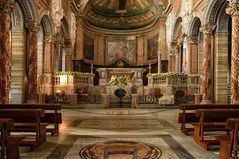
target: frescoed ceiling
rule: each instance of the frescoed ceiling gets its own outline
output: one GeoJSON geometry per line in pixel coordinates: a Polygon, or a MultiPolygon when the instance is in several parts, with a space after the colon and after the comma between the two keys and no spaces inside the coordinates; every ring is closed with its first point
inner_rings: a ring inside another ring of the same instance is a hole
{"type": "Polygon", "coordinates": [[[94,26],[107,29],[120,30],[136,29],[139,28],[146,26],[154,22],[157,17],[157,13],[155,9],[151,0],[97,0],[93,1],[90,1],[90,2],[87,6],[85,14],[86,19],[88,23],[94,26]]]}

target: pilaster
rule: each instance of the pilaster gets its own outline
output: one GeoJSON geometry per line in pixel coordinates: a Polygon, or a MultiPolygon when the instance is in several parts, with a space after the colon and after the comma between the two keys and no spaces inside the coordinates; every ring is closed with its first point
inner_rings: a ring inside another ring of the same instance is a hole
{"type": "Polygon", "coordinates": [[[83,59],[84,55],[83,57],[83,36],[84,38],[83,33],[83,19],[82,17],[78,17],[77,23],[76,36],[76,57],[75,55],[76,60],[80,60],[83,59]]]}

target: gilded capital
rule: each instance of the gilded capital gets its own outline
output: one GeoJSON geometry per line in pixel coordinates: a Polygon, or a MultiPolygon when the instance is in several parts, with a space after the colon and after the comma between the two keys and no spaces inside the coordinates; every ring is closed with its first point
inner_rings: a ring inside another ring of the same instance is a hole
{"type": "Polygon", "coordinates": [[[37,22],[33,21],[29,21],[25,23],[26,29],[27,27],[29,31],[34,32],[39,32],[40,28],[40,26],[37,22]]]}
{"type": "Polygon", "coordinates": [[[230,2],[227,8],[226,9],[226,13],[232,16],[237,15],[239,15],[239,2],[235,3],[234,2],[230,2]]]}
{"type": "Polygon", "coordinates": [[[215,30],[216,26],[216,25],[207,24],[205,25],[204,25],[200,27],[200,31],[206,34],[210,34],[215,30]]]}
{"type": "Polygon", "coordinates": [[[187,38],[187,42],[190,44],[197,44],[197,37],[195,36],[190,36],[188,37],[187,38]]]}
{"type": "Polygon", "coordinates": [[[47,35],[45,36],[44,37],[44,42],[49,43],[53,41],[53,37],[51,35],[47,35]]]}
{"type": "Polygon", "coordinates": [[[14,11],[15,7],[14,1],[16,0],[0,0],[0,12],[10,13],[14,11]]]}

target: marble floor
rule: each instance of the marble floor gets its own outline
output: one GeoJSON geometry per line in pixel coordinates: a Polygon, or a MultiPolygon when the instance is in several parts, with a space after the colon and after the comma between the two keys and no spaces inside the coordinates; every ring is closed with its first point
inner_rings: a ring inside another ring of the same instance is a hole
{"type": "MultiPolygon", "coordinates": [[[[186,136],[180,132],[180,127],[177,123],[178,107],[164,107],[152,108],[142,107],[134,109],[128,108],[103,108],[91,106],[87,107],[81,107],[67,106],[62,109],[63,119],[60,129],[60,134],[57,136],[47,136],[47,142],[42,145],[32,152],[26,147],[21,148],[21,159],[62,159],[60,158],[73,159],[82,158],[80,155],[81,150],[90,145],[99,144],[111,141],[125,141],[149,144],[158,148],[162,154],[160,155],[160,159],[218,159],[218,149],[211,151],[207,151],[203,149],[194,142],[191,136],[186,136]]],[[[123,159],[139,159],[142,157],[133,157],[128,154],[123,159]]],[[[98,159],[119,159],[113,155],[113,157],[98,157],[98,159]]],[[[84,159],[93,159],[94,157],[87,157],[84,159]]],[[[147,159],[154,159],[153,157],[147,159]]]]}

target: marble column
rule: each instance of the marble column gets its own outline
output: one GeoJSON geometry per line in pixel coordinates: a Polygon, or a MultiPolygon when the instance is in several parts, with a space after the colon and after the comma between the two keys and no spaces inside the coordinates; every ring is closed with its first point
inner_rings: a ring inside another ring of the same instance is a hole
{"type": "Polygon", "coordinates": [[[52,58],[52,54],[54,54],[54,46],[53,37],[51,36],[45,36],[44,41],[44,73],[52,73],[53,69],[53,65],[52,60],[53,60],[52,58]]]}
{"type": "Polygon", "coordinates": [[[77,22],[76,37],[76,53],[75,58],[76,60],[80,60],[83,59],[83,26],[82,17],[78,17],[77,22]]]}
{"type": "Polygon", "coordinates": [[[53,36],[49,35],[46,35],[44,39],[44,82],[44,93],[49,95],[52,94],[52,88],[53,78],[52,74],[54,69],[54,64],[55,48],[54,44],[55,45],[53,36]]]}
{"type": "Polygon", "coordinates": [[[137,64],[144,64],[144,48],[145,40],[145,36],[137,36],[137,64]]]}
{"type": "Polygon", "coordinates": [[[239,35],[239,2],[237,2],[231,1],[227,9],[226,10],[227,13],[231,15],[232,19],[232,53],[231,72],[231,103],[239,103],[239,88],[238,83],[239,77],[239,35]]]}
{"type": "Polygon", "coordinates": [[[179,40],[178,38],[176,51],[177,59],[177,63],[176,61],[177,65],[176,63],[177,71],[178,72],[182,72],[182,65],[183,59],[182,58],[183,54],[182,43],[182,39],[180,38],[179,40]]]}
{"type": "Polygon", "coordinates": [[[161,53],[159,53],[158,56],[158,72],[159,74],[162,70],[161,69],[161,53]]]}
{"type": "Polygon", "coordinates": [[[0,81],[0,103],[9,103],[9,94],[10,86],[11,68],[11,46],[10,42],[11,22],[11,18],[10,14],[13,10],[14,2],[13,0],[4,0],[0,1],[0,62],[0,74],[1,72],[0,81]]]}
{"type": "Polygon", "coordinates": [[[73,70],[72,67],[73,67],[72,62],[72,58],[71,49],[69,48],[67,49],[65,49],[65,71],[72,71],[73,70]]]}
{"type": "Polygon", "coordinates": [[[37,101],[37,47],[38,33],[40,28],[38,24],[36,22],[32,21],[25,23],[27,30],[28,28],[27,37],[27,91],[27,101],[37,101]]]}
{"type": "Polygon", "coordinates": [[[213,25],[205,25],[200,28],[201,32],[203,32],[203,66],[202,83],[201,87],[202,99],[202,104],[212,103],[211,91],[212,85],[211,68],[211,40],[212,32],[215,28],[217,26],[213,25]]]}
{"type": "Polygon", "coordinates": [[[175,67],[176,59],[176,55],[172,53],[172,54],[169,55],[169,69],[168,67],[169,72],[175,72],[176,71],[175,67]]]}
{"type": "Polygon", "coordinates": [[[160,39],[160,47],[159,45],[161,52],[161,60],[168,60],[168,51],[167,47],[166,34],[166,23],[167,17],[160,17],[160,29],[159,33],[160,39]]]}
{"type": "Polygon", "coordinates": [[[189,37],[188,40],[188,60],[187,58],[188,63],[188,67],[187,69],[189,74],[197,74],[198,70],[198,53],[197,40],[191,37],[189,37]]]}
{"type": "Polygon", "coordinates": [[[97,46],[98,50],[97,48],[98,55],[97,53],[97,59],[95,59],[96,63],[99,65],[104,65],[105,63],[105,37],[102,35],[98,35],[97,40],[98,48],[97,46]]]}

